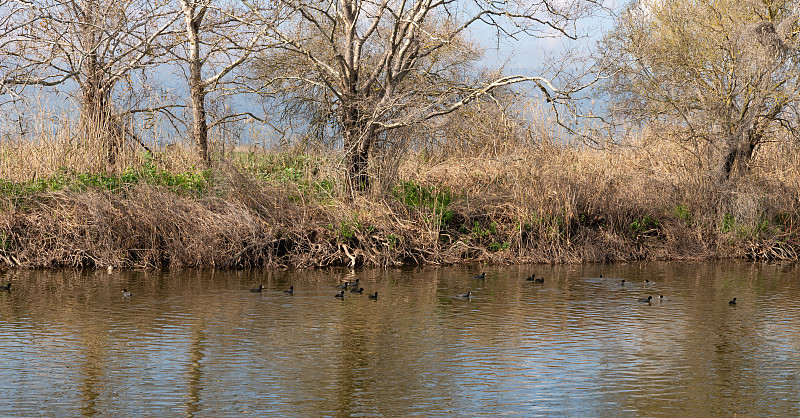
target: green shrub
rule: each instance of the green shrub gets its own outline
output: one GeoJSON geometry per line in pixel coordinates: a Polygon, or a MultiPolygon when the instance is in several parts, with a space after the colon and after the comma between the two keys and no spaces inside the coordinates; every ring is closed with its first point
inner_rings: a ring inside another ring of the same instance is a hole
{"type": "Polygon", "coordinates": [[[434,221],[441,225],[448,225],[454,220],[454,213],[447,208],[450,204],[452,200],[452,196],[448,189],[441,190],[434,187],[425,187],[417,184],[412,181],[407,181],[401,183],[393,188],[393,194],[399,201],[410,207],[419,209],[426,208],[436,215],[434,221]]]}

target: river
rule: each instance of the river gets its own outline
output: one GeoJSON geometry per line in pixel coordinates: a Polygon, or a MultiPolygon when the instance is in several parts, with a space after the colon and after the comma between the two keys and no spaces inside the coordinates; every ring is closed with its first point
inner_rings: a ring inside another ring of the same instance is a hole
{"type": "Polygon", "coordinates": [[[741,262],[590,264],[571,266],[478,266],[377,270],[266,270],[226,271],[173,269],[169,271],[17,271],[4,273],[0,283],[12,282],[11,291],[0,291],[0,415],[5,416],[497,416],[800,416],[800,271],[797,264],[757,264],[741,262]],[[359,278],[364,294],[346,292],[342,301],[333,286],[359,278]],[[544,283],[524,280],[534,272],[544,283]],[[261,294],[248,291],[261,283],[261,294]],[[485,280],[472,278],[485,270],[485,280]],[[652,303],[638,301],[652,295],[652,303]],[[294,285],[294,294],[283,292],[294,285]],[[456,297],[470,291],[470,298],[456,297]]]}

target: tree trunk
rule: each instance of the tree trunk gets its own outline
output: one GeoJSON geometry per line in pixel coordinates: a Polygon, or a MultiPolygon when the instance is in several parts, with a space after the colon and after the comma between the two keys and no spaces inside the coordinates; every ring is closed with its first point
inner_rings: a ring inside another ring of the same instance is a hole
{"type": "Polygon", "coordinates": [[[122,130],[114,116],[111,101],[111,92],[113,88],[113,83],[107,80],[103,64],[96,50],[101,35],[96,22],[97,18],[94,14],[96,5],[91,1],[86,1],[82,4],[84,12],[81,23],[82,38],[82,47],[89,51],[84,59],[79,80],[82,96],[80,123],[80,131],[84,140],[99,139],[104,145],[108,167],[113,169],[116,165],[119,152],[122,146],[123,136],[122,130]]]}
{"type": "Polygon", "coordinates": [[[211,158],[208,145],[208,129],[205,105],[205,98],[206,92],[202,82],[201,75],[202,64],[199,58],[190,60],[190,97],[193,120],[191,134],[195,144],[197,155],[206,166],[210,166],[211,162],[211,158]]]}
{"type": "Polygon", "coordinates": [[[745,174],[749,169],[749,164],[752,158],[755,148],[761,140],[762,135],[750,128],[746,133],[739,135],[739,140],[730,140],[728,148],[722,157],[722,161],[719,174],[720,183],[728,181],[733,177],[745,174]]]}
{"type": "Polygon", "coordinates": [[[211,158],[208,147],[208,127],[206,117],[205,104],[204,106],[205,93],[201,87],[192,83],[191,88],[191,103],[193,119],[193,123],[192,134],[198,156],[207,167],[211,164],[211,158]]]}
{"type": "Polygon", "coordinates": [[[203,63],[200,57],[200,27],[207,8],[207,3],[191,3],[187,1],[181,1],[186,23],[186,33],[189,39],[189,62],[190,72],[189,76],[190,98],[193,120],[191,134],[195,144],[198,156],[206,166],[210,166],[211,160],[208,144],[208,129],[205,105],[206,87],[202,78],[202,69],[203,63]]]}
{"type": "Polygon", "coordinates": [[[373,125],[365,121],[357,106],[343,106],[348,110],[343,111],[342,121],[345,151],[347,163],[347,177],[349,189],[354,192],[365,192],[369,190],[371,183],[368,170],[369,168],[369,157],[371,148],[375,135],[375,129],[373,125]]]}
{"type": "Polygon", "coordinates": [[[98,63],[92,62],[92,58],[97,58],[89,56],[87,65],[84,67],[85,77],[80,85],[82,92],[82,97],[80,121],[80,130],[82,138],[86,141],[99,140],[105,149],[108,168],[112,169],[116,167],[119,153],[123,143],[123,131],[115,117],[111,103],[110,91],[114,88],[104,80],[98,63]]]}
{"type": "Polygon", "coordinates": [[[366,137],[362,137],[358,142],[348,147],[348,178],[351,190],[361,192],[365,192],[369,190],[371,183],[368,170],[369,166],[369,151],[371,143],[371,138],[366,137]]]}

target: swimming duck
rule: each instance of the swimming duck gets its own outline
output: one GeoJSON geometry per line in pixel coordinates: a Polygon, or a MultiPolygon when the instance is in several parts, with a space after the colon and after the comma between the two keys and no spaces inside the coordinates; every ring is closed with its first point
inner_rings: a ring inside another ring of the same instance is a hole
{"type": "Polygon", "coordinates": [[[659,295],[659,301],[668,301],[672,300],[670,298],[663,295],[659,295]]]}
{"type": "Polygon", "coordinates": [[[377,300],[378,294],[378,292],[377,291],[372,294],[370,294],[368,295],[369,299],[373,299],[377,300]]]}
{"type": "Polygon", "coordinates": [[[260,284],[258,287],[250,289],[249,291],[255,293],[261,293],[263,290],[264,286],[260,284]]]}
{"type": "Polygon", "coordinates": [[[465,298],[467,299],[471,297],[471,291],[468,292],[463,294],[459,294],[455,297],[461,298],[465,298]]]}
{"type": "Polygon", "coordinates": [[[474,279],[485,279],[486,272],[483,272],[477,275],[473,276],[474,279]]]}
{"type": "Polygon", "coordinates": [[[342,291],[341,291],[337,294],[334,296],[337,298],[344,299],[345,293],[343,289],[342,291]]]}
{"type": "Polygon", "coordinates": [[[357,289],[355,288],[350,290],[351,293],[363,293],[364,289],[365,288],[359,288],[357,289]]]}
{"type": "Polygon", "coordinates": [[[626,281],[626,280],[623,279],[619,284],[620,286],[624,286],[626,281]]]}
{"type": "Polygon", "coordinates": [[[645,303],[651,303],[652,297],[653,296],[649,296],[646,298],[642,298],[638,299],[638,302],[645,303]]]}
{"type": "Polygon", "coordinates": [[[651,281],[648,279],[646,279],[644,285],[647,286],[655,286],[656,284],[655,282],[651,281]]]}
{"type": "Polygon", "coordinates": [[[123,297],[126,298],[130,298],[132,295],[132,293],[128,291],[126,290],[128,289],[123,289],[122,294],[123,297]]]}
{"type": "Polygon", "coordinates": [[[345,281],[344,284],[341,284],[334,287],[337,289],[347,289],[348,285],[349,287],[349,282],[347,281],[345,281]]]}
{"type": "Polygon", "coordinates": [[[288,289],[284,290],[283,293],[289,294],[293,294],[293,289],[294,291],[293,285],[288,289]]]}
{"type": "Polygon", "coordinates": [[[543,284],[544,282],[544,278],[538,278],[534,280],[534,283],[539,284],[543,284]]]}
{"type": "Polygon", "coordinates": [[[10,291],[11,287],[11,283],[9,282],[8,284],[4,285],[0,285],[0,291],[10,291]]]}
{"type": "Polygon", "coordinates": [[[532,276],[526,278],[525,280],[528,281],[533,281],[537,280],[535,278],[536,274],[535,273],[531,275],[532,276]]]}
{"type": "Polygon", "coordinates": [[[347,286],[352,287],[358,288],[360,280],[361,279],[356,279],[355,282],[349,282],[348,281],[347,286]]]}
{"type": "Polygon", "coordinates": [[[736,305],[737,301],[737,298],[733,298],[732,300],[728,302],[730,306],[731,305],[736,305]]]}

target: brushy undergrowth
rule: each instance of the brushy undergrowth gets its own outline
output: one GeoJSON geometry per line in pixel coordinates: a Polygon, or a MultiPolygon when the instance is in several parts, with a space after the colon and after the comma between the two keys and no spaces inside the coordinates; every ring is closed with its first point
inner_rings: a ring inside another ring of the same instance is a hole
{"type": "Polygon", "coordinates": [[[265,266],[313,267],[337,265],[366,266],[393,266],[406,264],[503,263],[567,263],[597,261],[676,260],[717,258],[797,259],[800,248],[800,179],[796,149],[763,150],[748,176],[724,185],[715,185],[674,146],[636,143],[601,150],[538,140],[535,144],[510,144],[505,148],[487,148],[473,156],[444,153],[434,156],[428,151],[405,156],[388,188],[355,198],[344,193],[336,157],[293,153],[240,152],[226,155],[207,171],[146,158],[132,168],[110,173],[58,169],[31,179],[0,181],[0,265],[18,268],[59,267],[152,267],[183,266],[233,268],[265,266]]]}

